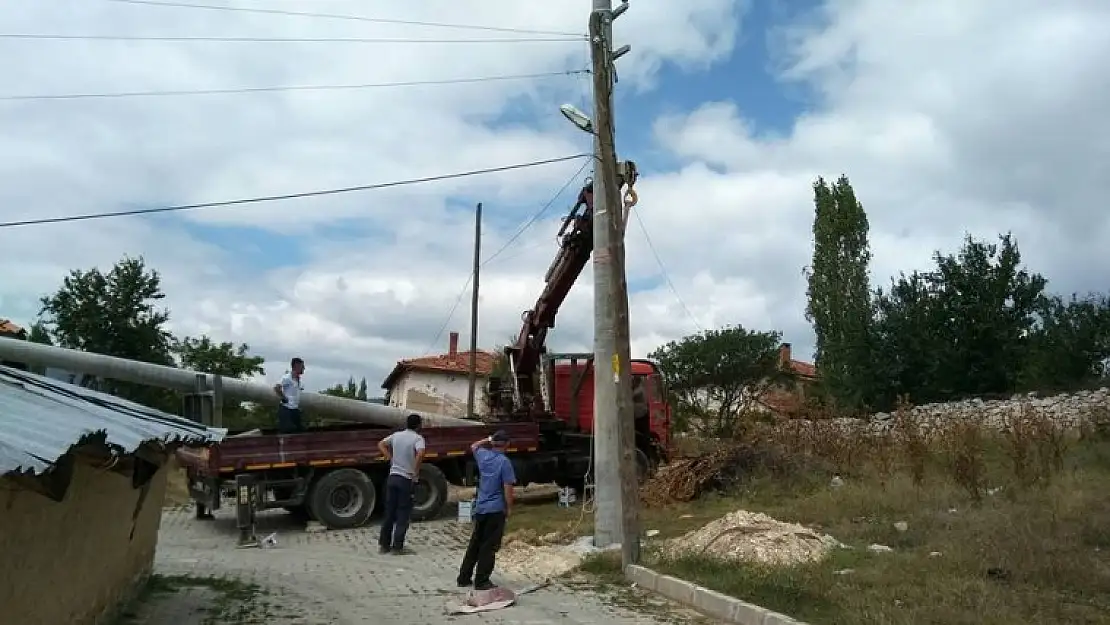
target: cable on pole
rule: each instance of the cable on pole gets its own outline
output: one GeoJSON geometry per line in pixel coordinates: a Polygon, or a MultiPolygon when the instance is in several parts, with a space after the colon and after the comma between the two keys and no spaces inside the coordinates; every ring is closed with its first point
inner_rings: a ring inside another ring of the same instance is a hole
{"type": "Polygon", "coordinates": [[[496,167],[472,170],[456,173],[339,188],[211,202],[85,214],[67,216],[0,222],[0,228],[10,228],[24,226],[52,224],[120,217],[176,212],[305,198],[349,193],[426,183],[493,173],[529,168],[587,157],[587,153],[566,156],[496,167]]]}
{"type": "MultiPolygon", "coordinates": [[[[583,165],[567,180],[548,202],[547,202],[520,227],[515,234],[511,237],[493,254],[480,264],[480,268],[484,267],[500,255],[550,208],[566,190],[580,175],[593,160],[585,160],[583,165]]],[[[444,331],[450,323],[457,309],[468,290],[473,278],[473,274],[469,274],[457,296],[444,322],[440,327],[435,336],[423,353],[428,355],[440,339],[444,331]]]]}
{"type": "Polygon", "coordinates": [[[124,4],[174,8],[182,8],[290,16],[366,22],[384,24],[407,25],[467,30],[544,35],[585,37],[583,33],[578,33],[478,25],[459,24],[371,17],[367,16],[260,8],[227,6],[185,2],[164,2],[149,0],[106,0],[104,1],[124,4]]]}
{"type": "Polygon", "coordinates": [[[0,101],[28,101],[129,98],[136,97],[155,97],[244,94],[278,92],[360,90],[382,88],[396,88],[418,86],[433,86],[466,84],[501,81],[524,80],[575,75],[590,72],[584,69],[559,72],[447,79],[377,83],[273,86],[218,89],[133,91],[126,92],[8,95],[0,95],[0,101]]]}
{"type": "Polygon", "coordinates": [[[342,37],[268,37],[228,36],[117,35],[37,33],[0,33],[0,39],[62,41],[120,41],[143,42],[176,42],[180,43],[197,42],[220,43],[317,43],[398,44],[448,44],[535,43],[575,42],[583,40],[578,37],[514,38],[444,39],[378,38],[342,37]]]}

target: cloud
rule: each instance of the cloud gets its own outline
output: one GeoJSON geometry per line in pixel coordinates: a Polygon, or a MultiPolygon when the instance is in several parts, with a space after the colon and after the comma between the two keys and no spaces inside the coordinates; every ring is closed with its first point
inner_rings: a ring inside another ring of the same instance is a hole
{"type": "MultiPolygon", "coordinates": [[[[728,73],[727,59],[769,45],[782,87],[804,87],[813,102],[786,133],[767,135],[740,89],[730,101],[701,102],[690,92],[691,109],[658,117],[649,137],[677,165],[645,174],[627,239],[634,351],[640,357],[664,341],[725,322],[781,331],[803,356],[813,341],[804,317],[804,266],[810,262],[811,182],[848,173],[871,219],[874,281],[928,264],[932,249],[954,249],[965,230],[982,237],[1013,229],[1029,263],[1064,291],[1104,288],[1107,276],[1099,257],[1110,230],[1102,205],[1110,168],[1110,87],[1098,62],[1110,55],[1110,7],[1096,1],[931,3],[907,9],[876,1],[837,2],[764,32],[751,30],[742,1],[700,0],[682,3],[638,2],[616,24],[616,38],[634,47],[621,61],[621,87],[649,108],[674,72],[713,72],[715,79],[742,82],[728,73]]],[[[466,337],[474,203],[484,202],[483,257],[488,259],[581,167],[580,161],[537,168],[372,192],[179,214],[0,231],[0,315],[31,320],[39,295],[56,287],[67,269],[110,264],[124,252],[143,255],[164,274],[175,331],[249,343],[267,359],[271,378],[293,354],[305,357],[316,388],[364,374],[374,387],[397,359],[445,350],[452,329],[466,337]]],[[[0,211],[4,220],[216,200],[390,181],[587,152],[590,142],[553,111],[559,101],[582,103],[588,79],[567,77],[446,86],[220,96],[0,103],[0,211]]],[[[325,44],[36,43],[0,41],[0,56],[24,59],[0,68],[6,94],[364,83],[566,71],[585,67],[585,43],[373,45],[325,44]]],[[[478,37],[506,35],[316,19],[81,2],[20,5],[6,20],[11,31],[119,34],[302,37],[478,37]]],[[[488,348],[508,341],[538,294],[555,249],[554,234],[580,183],[576,182],[539,220],[482,269],[480,337],[488,348]]],[[[582,31],[586,15],[572,3],[556,3],[535,15],[518,2],[381,3],[374,16],[427,21],[512,25],[535,29],[582,31]]],[[[591,349],[593,296],[589,268],[564,305],[548,343],[560,352],[591,349]]],[[[292,9],[350,13],[352,4],[335,1],[291,4],[292,9]]]]}

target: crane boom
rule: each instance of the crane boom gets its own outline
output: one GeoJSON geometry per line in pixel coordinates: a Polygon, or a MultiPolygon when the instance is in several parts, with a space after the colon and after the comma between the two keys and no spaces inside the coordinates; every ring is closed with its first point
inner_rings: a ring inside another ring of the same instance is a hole
{"type": "Polygon", "coordinates": [[[525,417],[543,409],[535,390],[535,375],[544,353],[547,333],[554,325],[559,310],[589,259],[593,249],[593,182],[588,180],[579,193],[577,201],[565,218],[558,235],[559,251],[545,275],[545,285],[533,308],[523,313],[521,329],[514,344],[505,348],[510,367],[511,394],[502,393],[501,401],[490,407],[501,417],[525,417]]]}
{"type": "MultiPolygon", "coordinates": [[[[490,407],[496,419],[536,418],[545,411],[542,399],[536,392],[536,375],[546,348],[547,332],[553,328],[560,309],[593,253],[593,223],[594,197],[593,180],[588,180],[580,191],[576,202],[565,218],[557,236],[560,248],[545,275],[545,285],[533,308],[523,313],[521,329],[514,343],[504,349],[510,369],[508,377],[511,386],[507,389],[499,378],[491,378],[489,391],[490,407]]],[[[632,188],[637,176],[634,163],[628,162],[623,165],[619,184],[628,186],[624,218],[635,201],[635,193],[632,188]]]]}

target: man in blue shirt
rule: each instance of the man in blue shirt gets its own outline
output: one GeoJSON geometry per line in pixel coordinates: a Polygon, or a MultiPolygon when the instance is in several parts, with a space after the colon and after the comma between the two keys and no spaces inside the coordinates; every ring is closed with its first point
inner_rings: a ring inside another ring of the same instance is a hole
{"type": "Polygon", "coordinates": [[[510,440],[506,432],[499,430],[491,436],[473,443],[470,447],[479,471],[479,479],[474,510],[475,514],[472,533],[456,582],[461,587],[473,585],[476,590],[486,590],[494,587],[490,580],[494,566],[496,553],[500,548],[508,516],[510,516],[513,502],[513,489],[516,479],[512,464],[504,452],[510,440]]]}

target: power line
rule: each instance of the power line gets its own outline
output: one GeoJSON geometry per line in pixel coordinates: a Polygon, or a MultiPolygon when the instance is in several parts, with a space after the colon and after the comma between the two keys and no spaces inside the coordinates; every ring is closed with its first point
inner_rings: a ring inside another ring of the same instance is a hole
{"type": "Polygon", "coordinates": [[[589,156],[588,154],[572,155],[505,166],[473,170],[457,173],[340,188],[212,202],[78,215],[4,222],[0,222],[0,228],[61,223],[118,217],[174,212],[276,201],[341,194],[418,184],[528,168],[572,160],[589,156]]]}
{"type": "Polygon", "coordinates": [[[341,37],[241,37],[219,36],[105,35],[83,34],[74,35],[43,33],[0,33],[0,39],[75,41],[125,41],[148,42],[210,42],[233,43],[348,43],[371,44],[465,44],[577,42],[583,40],[579,37],[511,38],[445,39],[377,38],[341,37]]]}
{"type": "Polygon", "coordinates": [[[507,249],[529,228],[546,213],[546,212],[562,195],[566,190],[582,173],[593,160],[585,160],[582,165],[562,186],[548,202],[538,211],[534,214],[504,243],[500,249],[480,264],[482,268],[491,262],[507,249]]]}
{"type": "Polygon", "coordinates": [[[444,331],[450,323],[460,303],[467,292],[473,278],[473,274],[469,274],[453,305],[452,306],[444,322],[440,327],[432,341],[424,351],[425,354],[431,353],[431,351],[442,335],[444,331]]]}
{"type": "Polygon", "coordinates": [[[645,225],[637,212],[633,209],[632,213],[634,214],[650,250],[655,258],[665,281],[669,287],[676,300],[699,332],[703,329],[682,298],[671,280],[668,272],[663,262],[654,245],[645,225]]]}
{"type": "MultiPolygon", "coordinates": [[[[515,234],[508,240],[493,254],[480,264],[480,268],[485,266],[501,254],[551,207],[565,191],[578,177],[593,160],[586,161],[562,186],[547,203],[546,203],[521,226],[515,234]]],[[[424,351],[425,354],[429,353],[439,340],[455,314],[473,279],[472,272],[467,278],[445,320],[428,346],[424,351]]]]}
{"type": "Polygon", "coordinates": [[[149,0],[105,0],[124,4],[225,11],[318,18],[388,24],[422,26],[466,30],[561,36],[569,36],[585,38],[584,34],[555,31],[535,30],[517,28],[444,23],[382,18],[354,15],[243,7],[226,6],[179,2],[160,2],[149,0]]]}
{"type": "Polygon", "coordinates": [[[27,101],[153,97],[240,94],[293,91],[361,90],[366,89],[438,85],[451,85],[514,80],[525,80],[581,74],[590,70],[568,70],[570,71],[527,74],[432,80],[377,83],[273,86],[218,89],[135,91],[127,92],[52,94],[8,95],[0,96],[0,101],[27,101]]]}

